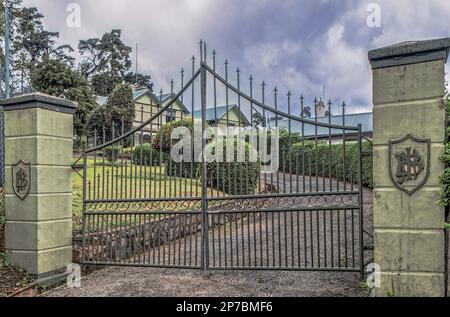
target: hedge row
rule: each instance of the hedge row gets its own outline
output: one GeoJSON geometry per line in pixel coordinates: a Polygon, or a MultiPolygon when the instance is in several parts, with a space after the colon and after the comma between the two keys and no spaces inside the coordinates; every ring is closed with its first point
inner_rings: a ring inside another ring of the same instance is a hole
{"type": "MultiPolygon", "coordinates": [[[[284,150],[280,149],[280,170],[289,173],[317,176],[322,176],[329,177],[331,168],[331,177],[343,180],[345,173],[345,178],[348,182],[353,179],[354,183],[357,184],[359,155],[358,154],[358,142],[345,142],[345,160],[344,157],[344,144],[332,144],[331,146],[327,143],[318,143],[316,148],[315,142],[307,141],[306,142],[293,144],[290,150],[284,150]],[[344,161],[345,163],[345,172],[344,169],[344,161]]],[[[369,156],[363,158],[362,171],[362,185],[371,188],[373,185],[373,175],[372,158],[369,156]]],[[[372,146],[370,142],[366,141],[362,143],[363,152],[372,152],[372,146]]]]}

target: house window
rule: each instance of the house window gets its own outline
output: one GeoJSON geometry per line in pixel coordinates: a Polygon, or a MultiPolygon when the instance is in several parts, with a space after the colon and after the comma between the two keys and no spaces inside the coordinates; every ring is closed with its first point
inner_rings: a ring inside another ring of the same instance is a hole
{"type": "Polygon", "coordinates": [[[168,123],[176,120],[176,111],[172,109],[167,109],[166,114],[166,122],[168,123]]]}

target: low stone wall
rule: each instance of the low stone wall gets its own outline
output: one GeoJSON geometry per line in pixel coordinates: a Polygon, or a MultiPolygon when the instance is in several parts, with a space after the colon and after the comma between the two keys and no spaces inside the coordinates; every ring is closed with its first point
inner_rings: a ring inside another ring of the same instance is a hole
{"type": "MultiPolygon", "coordinates": [[[[97,231],[86,235],[85,239],[85,261],[92,262],[117,262],[131,257],[152,249],[201,232],[202,228],[202,215],[200,214],[190,216],[187,214],[176,214],[160,220],[154,220],[149,223],[143,223],[136,225],[113,229],[106,231],[97,231]],[[189,224],[185,223],[187,215],[189,218],[189,224]]],[[[235,221],[241,218],[242,214],[226,214],[220,217],[209,217],[209,222],[208,227],[211,229],[229,222],[235,221]]],[[[74,262],[81,262],[81,257],[82,235],[77,235],[74,239],[74,262]]]]}

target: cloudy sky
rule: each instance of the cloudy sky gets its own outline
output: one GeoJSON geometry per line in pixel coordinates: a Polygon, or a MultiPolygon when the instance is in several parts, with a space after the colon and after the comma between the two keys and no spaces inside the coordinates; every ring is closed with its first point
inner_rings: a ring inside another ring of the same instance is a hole
{"type": "Polygon", "coordinates": [[[62,43],[70,43],[75,49],[80,39],[100,36],[113,28],[122,28],[124,42],[132,47],[139,42],[139,72],[150,73],[157,89],[166,89],[171,77],[177,78],[181,66],[189,68],[189,58],[198,51],[197,44],[200,38],[206,40],[208,47],[216,49],[221,63],[228,57],[232,68],[239,67],[245,79],[251,73],[257,82],[265,80],[270,88],[277,85],[281,93],[291,89],[295,95],[304,94],[308,100],[322,95],[325,85],[325,97],[333,99],[336,104],[346,100],[352,113],[371,110],[371,77],[367,54],[370,49],[403,41],[445,37],[450,36],[450,1],[443,0],[242,0],[34,0],[24,0],[25,6],[35,6],[45,15],[44,22],[49,30],[60,32],[62,43]],[[81,11],[81,24],[79,28],[70,27],[67,23],[67,8],[70,3],[77,3],[81,11]],[[367,18],[379,6],[381,27],[368,26],[367,18]]]}

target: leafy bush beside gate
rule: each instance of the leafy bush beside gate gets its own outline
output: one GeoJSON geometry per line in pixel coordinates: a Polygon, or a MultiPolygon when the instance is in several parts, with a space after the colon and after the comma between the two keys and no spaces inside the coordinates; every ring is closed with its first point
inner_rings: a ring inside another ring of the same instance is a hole
{"type": "Polygon", "coordinates": [[[447,124],[447,142],[444,147],[444,151],[442,156],[442,160],[445,168],[444,173],[440,178],[440,181],[442,190],[441,197],[439,201],[440,204],[449,208],[450,206],[450,98],[447,92],[446,99],[446,112],[448,121],[447,124]]]}
{"type": "Polygon", "coordinates": [[[160,152],[159,150],[155,150],[150,144],[146,143],[147,144],[138,145],[133,148],[132,157],[133,163],[137,164],[141,164],[141,152],[142,154],[142,165],[147,164],[147,166],[156,166],[168,161],[168,153],[160,152]]]}
{"type": "MultiPolygon", "coordinates": [[[[196,172],[201,164],[197,162],[192,163],[190,162],[177,163],[171,160],[170,152],[172,147],[178,141],[171,141],[171,136],[172,132],[175,128],[184,127],[188,128],[193,138],[194,134],[201,133],[202,129],[202,121],[188,116],[165,124],[164,124],[160,130],[156,133],[152,143],[153,150],[158,152],[162,149],[164,162],[167,166],[166,173],[175,176],[179,176],[180,174],[184,177],[189,178],[194,178],[198,177],[196,172]]],[[[205,128],[210,127],[206,123],[205,128]]],[[[198,141],[194,139],[194,143],[198,141]]]]}
{"type": "MultiPolygon", "coordinates": [[[[258,155],[255,149],[247,142],[243,142],[245,157],[245,162],[238,162],[238,143],[237,139],[229,140],[222,138],[208,144],[205,151],[214,155],[216,154],[216,145],[223,148],[223,158],[222,162],[210,162],[206,164],[207,172],[207,185],[213,188],[215,188],[227,194],[234,195],[244,195],[253,194],[257,187],[260,171],[260,164],[258,155]],[[234,158],[233,162],[226,162],[226,150],[228,142],[233,142],[234,158]],[[256,158],[256,162],[251,162],[252,155],[256,158]]],[[[201,170],[199,170],[199,175],[201,175],[201,170]]]]}
{"type": "Polygon", "coordinates": [[[113,163],[119,159],[121,155],[121,147],[117,145],[110,145],[112,146],[105,147],[104,150],[106,159],[110,162],[113,163]],[[113,156],[114,153],[114,158],[113,156]]]}
{"type": "MultiPolygon", "coordinates": [[[[202,128],[202,124],[201,120],[195,119],[191,119],[193,118],[188,116],[181,119],[177,120],[164,124],[160,130],[156,134],[153,140],[152,145],[154,149],[159,151],[162,147],[162,151],[168,153],[170,152],[171,148],[175,142],[171,140],[171,136],[172,132],[175,128],[184,127],[188,128],[192,135],[197,132],[201,134],[202,128]]],[[[205,128],[207,128],[210,126],[206,123],[205,128]]]]}
{"type": "MultiPolygon", "coordinates": [[[[330,157],[330,147],[328,143],[317,143],[317,153],[315,142],[311,141],[306,141],[303,143],[299,143],[293,144],[291,151],[283,151],[280,155],[280,170],[287,173],[300,174],[315,176],[322,176],[329,177],[331,167],[331,176],[342,180],[344,175],[344,161],[345,163],[345,177],[348,182],[353,179],[353,183],[357,183],[358,162],[358,142],[346,142],[345,147],[345,158],[343,161],[344,149],[343,144],[331,144],[331,160],[330,157]]],[[[363,158],[362,175],[362,185],[366,187],[372,187],[373,181],[373,176],[372,157],[363,158]]],[[[369,141],[362,142],[363,152],[372,152],[372,145],[369,141]]]]}

